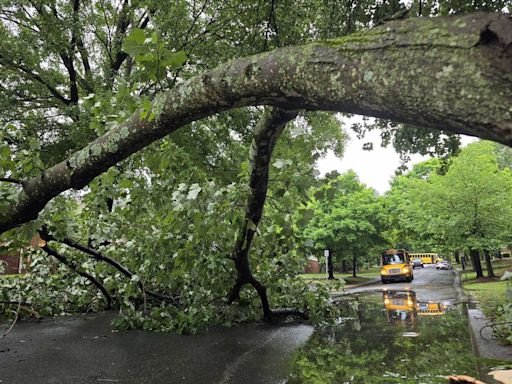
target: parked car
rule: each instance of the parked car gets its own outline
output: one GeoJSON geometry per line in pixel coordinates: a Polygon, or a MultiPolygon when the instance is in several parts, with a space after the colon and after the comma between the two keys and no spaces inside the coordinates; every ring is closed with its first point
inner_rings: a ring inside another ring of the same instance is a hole
{"type": "Polygon", "coordinates": [[[452,269],[452,267],[451,263],[446,260],[441,260],[443,261],[438,261],[436,264],[436,269],[441,270],[439,269],[448,270],[452,269]]]}
{"type": "Polygon", "coordinates": [[[413,259],[412,262],[413,268],[424,268],[424,265],[422,260],[417,258],[415,259],[413,259]]]}

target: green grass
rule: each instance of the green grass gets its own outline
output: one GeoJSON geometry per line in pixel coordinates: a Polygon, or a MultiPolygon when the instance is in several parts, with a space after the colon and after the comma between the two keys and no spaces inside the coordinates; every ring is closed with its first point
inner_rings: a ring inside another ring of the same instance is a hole
{"type": "MultiPolygon", "coordinates": [[[[359,283],[365,282],[377,277],[380,277],[380,270],[379,266],[374,268],[370,268],[369,270],[357,273],[357,277],[353,278],[352,273],[334,273],[335,278],[342,279],[349,285],[359,283]]],[[[326,273],[320,273],[316,274],[312,273],[305,273],[298,276],[301,278],[310,281],[313,283],[329,283],[326,273]]]]}
{"type": "MultiPolygon", "coordinates": [[[[505,291],[507,286],[507,282],[496,279],[484,278],[476,279],[476,273],[470,270],[462,271],[462,280],[464,288],[472,294],[478,299],[486,300],[494,296],[499,298],[505,296],[505,291]]],[[[512,269],[512,260],[510,259],[493,260],[493,271],[498,278],[501,277],[506,270],[512,269]]],[[[484,268],[486,263],[482,263],[484,268]]],[[[486,275],[486,270],[483,274],[486,275]]]]}
{"type": "MultiPolygon", "coordinates": [[[[506,270],[512,270],[512,259],[502,259],[500,260],[494,260],[492,263],[494,273],[497,277],[501,277],[506,270]]],[[[464,271],[462,271],[463,279],[470,280],[477,278],[475,272],[471,269],[467,269],[464,271]]],[[[486,266],[484,261],[481,261],[482,266],[484,275],[487,275],[486,266]]]]}
{"type": "MultiPolygon", "coordinates": [[[[507,297],[509,295],[508,290],[511,285],[510,281],[502,281],[497,278],[482,278],[476,279],[476,274],[471,271],[462,273],[462,281],[464,289],[474,298],[478,301],[484,314],[490,319],[503,317],[499,309],[509,300],[507,297]]],[[[495,260],[493,263],[493,269],[496,276],[500,276],[507,270],[511,269],[512,265],[512,260],[508,259],[504,260],[495,260]]]]}
{"type": "Polygon", "coordinates": [[[12,279],[17,278],[24,277],[27,275],[23,274],[2,274],[1,276],[0,274],[0,279],[12,279]]]}
{"type": "Polygon", "coordinates": [[[497,296],[504,295],[506,289],[507,281],[499,281],[478,282],[472,281],[464,282],[464,288],[471,293],[473,293],[478,296],[490,296],[492,295],[497,296]]]}

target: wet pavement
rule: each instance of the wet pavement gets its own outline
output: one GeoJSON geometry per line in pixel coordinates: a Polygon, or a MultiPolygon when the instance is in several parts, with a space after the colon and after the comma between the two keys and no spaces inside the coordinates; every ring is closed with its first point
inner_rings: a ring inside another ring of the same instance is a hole
{"type": "Polygon", "coordinates": [[[355,289],[349,295],[339,298],[347,311],[339,325],[316,330],[306,325],[271,326],[262,324],[213,329],[204,334],[189,336],[134,331],[115,333],[109,324],[115,313],[107,313],[18,324],[7,338],[0,340],[0,383],[185,383],[245,383],[349,383],[438,383],[445,382],[441,375],[452,373],[478,375],[482,369],[474,354],[467,321],[467,311],[464,305],[458,304],[461,298],[453,271],[436,271],[432,266],[415,270],[415,280],[411,283],[375,284],[355,289]]]}
{"type": "Polygon", "coordinates": [[[154,384],[165,383],[282,383],[288,377],[290,354],[309,338],[313,331],[312,327],[304,325],[278,326],[257,325],[215,329],[203,335],[183,336],[164,333],[153,333],[138,331],[113,333],[109,324],[115,313],[102,314],[17,325],[13,332],[6,338],[0,341],[0,383],[150,383],[154,384]]]}
{"type": "Polygon", "coordinates": [[[487,373],[495,366],[503,365],[503,361],[491,361],[478,358],[474,338],[469,329],[467,297],[461,289],[458,276],[454,271],[437,270],[432,266],[427,266],[423,269],[416,269],[414,281],[384,285],[380,282],[351,290],[348,295],[341,295],[337,299],[345,312],[338,325],[317,330],[300,351],[294,361],[289,383],[412,383],[446,383],[445,375],[466,375],[480,379],[489,384],[495,382],[487,373]]]}

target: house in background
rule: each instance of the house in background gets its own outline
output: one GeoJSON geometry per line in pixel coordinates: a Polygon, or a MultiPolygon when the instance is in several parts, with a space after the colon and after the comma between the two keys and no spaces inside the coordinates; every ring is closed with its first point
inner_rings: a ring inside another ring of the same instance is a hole
{"type": "Polygon", "coordinates": [[[308,258],[308,262],[305,268],[304,273],[320,273],[320,266],[319,262],[317,258],[313,256],[309,256],[308,258]]]}
{"type": "MultiPolygon", "coordinates": [[[[30,256],[24,255],[26,248],[22,248],[13,254],[0,254],[0,274],[22,274],[27,273],[27,268],[30,263],[30,256]]],[[[35,235],[31,240],[29,246],[33,248],[38,248],[44,246],[44,241],[38,236],[40,235],[35,235]]]]}

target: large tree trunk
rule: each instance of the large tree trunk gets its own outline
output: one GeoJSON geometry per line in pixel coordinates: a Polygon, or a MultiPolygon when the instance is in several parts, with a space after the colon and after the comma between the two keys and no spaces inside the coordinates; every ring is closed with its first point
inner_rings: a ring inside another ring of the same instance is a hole
{"type": "Polygon", "coordinates": [[[493,270],[490,252],[488,249],[484,249],[484,256],[486,264],[487,274],[487,276],[491,278],[495,277],[494,271],[493,270]]]}
{"type": "Polygon", "coordinates": [[[483,274],[480,259],[480,254],[479,250],[475,249],[470,249],[470,255],[472,263],[473,269],[476,273],[476,277],[479,278],[479,277],[483,277],[483,274]]]}
{"type": "Polygon", "coordinates": [[[448,18],[422,18],[393,21],[372,29],[338,39],[311,43],[304,46],[287,47],[226,63],[203,75],[195,77],[156,97],[153,105],[154,121],[144,120],[138,110],[130,119],[111,130],[65,160],[30,179],[21,181],[23,188],[17,201],[0,213],[0,233],[35,219],[49,200],[70,188],[80,189],[108,168],[164,136],[194,121],[228,109],[252,105],[271,105],[286,109],[330,110],[371,116],[495,140],[512,146],[512,111],[509,104],[512,99],[512,20],[504,15],[479,13],[448,18]]]}
{"type": "Polygon", "coordinates": [[[273,108],[268,108],[256,128],[249,153],[250,164],[249,169],[250,176],[249,187],[249,194],[247,202],[244,222],[240,230],[232,255],[237,273],[236,281],[228,297],[228,302],[231,303],[239,298],[240,291],[244,285],[249,284],[255,288],[260,298],[264,319],[270,321],[277,315],[283,315],[292,314],[307,317],[298,311],[286,310],[272,311],[269,304],[266,287],[253,276],[249,263],[250,251],[253,239],[263,214],[263,210],[267,192],[270,161],[274,147],[286,124],[297,116],[297,111],[284,111],[273,108]]]}

